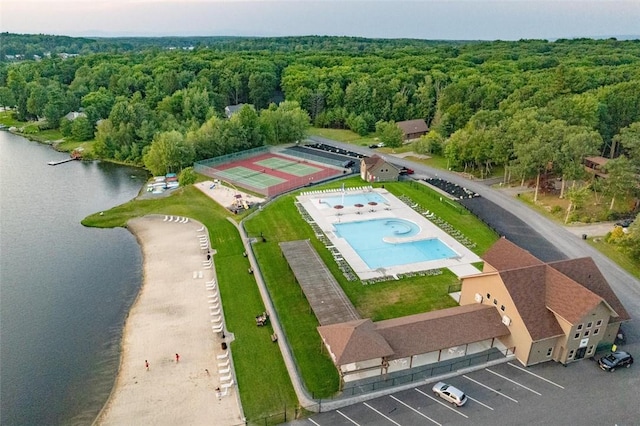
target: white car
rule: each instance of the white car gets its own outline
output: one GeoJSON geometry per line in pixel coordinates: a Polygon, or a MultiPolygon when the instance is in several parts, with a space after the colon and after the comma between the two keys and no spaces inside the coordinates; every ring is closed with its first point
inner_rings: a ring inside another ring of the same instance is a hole
{"type": "Polygon", "coordinates": [[[467,398],[465,394],[460,390],[454,387],[443,382],[439,382],[434,385],[432,389],[435,395],[440,397],[449,402],[459,407],[463,406],[467,402],[467,398]]]}

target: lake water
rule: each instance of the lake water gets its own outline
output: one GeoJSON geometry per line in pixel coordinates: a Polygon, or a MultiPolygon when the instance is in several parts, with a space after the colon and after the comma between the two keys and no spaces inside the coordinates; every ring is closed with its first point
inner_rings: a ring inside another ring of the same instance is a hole
{"type": "Polygon", "coordinates": [[[124,319],[141,285],[142,255],[135,238],[125,229],[102,230],[83,227],[79,222],[88,215],[117,205],[134,198],[146,179],[145,171],[101,162],[71,162],[56,166],[47,165],[48,161],[67,158],[68,154],[59,153],[47,147],[0,130],[0,415],[1,425],[91,424],[106,400],[113,384],[119,361],[119,348],[124,319]]]}

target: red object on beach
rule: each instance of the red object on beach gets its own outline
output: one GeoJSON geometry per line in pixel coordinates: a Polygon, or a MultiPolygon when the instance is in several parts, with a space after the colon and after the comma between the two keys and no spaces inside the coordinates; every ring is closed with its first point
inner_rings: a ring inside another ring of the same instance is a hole
{"type": "Polygon", "coordinates": [[[336,205],[335,204],[334,209],[341,209],[345,207],[342,205],[336,205]]]}

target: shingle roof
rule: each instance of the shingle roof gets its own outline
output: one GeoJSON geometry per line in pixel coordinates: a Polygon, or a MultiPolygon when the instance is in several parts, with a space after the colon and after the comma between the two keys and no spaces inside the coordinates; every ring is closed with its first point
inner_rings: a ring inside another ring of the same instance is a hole
{"type": "Polygon", "coordinates": [[[421,354],[480,341],[509,334],[508,328],[502,324],[500,315],[492,306],[473,304],[381,321],[374,323],[367,319],[318,327],[319,332],[335,356],[338,365],[384,357],[395,359],[421,354]]]}
{"type": "Polygon", "coordinates": [[[376,329],[385,339],[393,349],[394,353],[391,359],[396,359],[435,351],[502,336],[509,335],[509,330],[501,321],[501,316],[494,307],[480,304],[472,304],[382,321],[375,323],[376,329]]]}
{"type": "Polygon", "coordinates": [[[546,306],[546,297],[545,272],[546,266],[544,264],[522,268],[517,268],[499,272],[499,274],[509,294],[533,341],[539,340],[564,334],[557,321],[554,315],[546,306]]]}
{"type": "Polygon", "coordinates": [[[626,321],[632,319],[596,265],[592,258],[580,258],[578,259],[565,260],[548,263],[548,265],[557,270],[604,299],[616,313],[615,321],[626,321]]]}
{"type": "Polygon", "coordinates": [[[428,132],[428,127],[424,119],[413,119],[415,120],[400,121],[395,124],[402,130],[405,135],[410,134],[417,133],[428,132]]]}
{"type": "Polygon", "coordinates": [[[335,357],[335,365],[343,365],[359,361],[370,360],[387,356],[391,356],[394,352],[382,336],[376,332],[374,323],[369,319],[361,319],[338,324],[327,325],[318,327],[318,331],[330,348],[335,357]]]}
{"type": "Polygon", "coordinates": [[[497,270],[533,340],[537,340],[558,335],[563,333],[553,313],[574,324],[581,320],[585,314],[601,303],[605,303],[612,311],[611,315],[622,320],[630,319],[628,314],[591,258],[559,261],[545,264],[525,250],[502,237],[482,257],[488,264],[497,270]]]}
{"type": "Polygon", "coordinates": [[[483,260],[499,271],[530,266],[543,264],[544,263],[530,253],[503,237],[502,237],[482,256],[483,260]]]}
{"type": "Polygon", "coordinates": [[[599,304],[603,302],[602,298],[574,281],[570,278],[551,267],[545,265],[546,297],[546,306],[552,311],[572,324],[578,323],[584,316],[588,312],[592,310],[599,304]]]}

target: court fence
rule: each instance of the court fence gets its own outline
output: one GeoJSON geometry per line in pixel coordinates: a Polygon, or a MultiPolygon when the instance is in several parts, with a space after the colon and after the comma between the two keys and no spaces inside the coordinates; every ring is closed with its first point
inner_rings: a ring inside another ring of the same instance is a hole
{"type": "MultiPolygon", "coordinates": [[[[241,177],[236,179],[230,178],[229,175],[216,167],[230,162],[246,160],[265,154],[271,153],[275,155],[280,153],[284,150],[265,146],[196,162],[193,167],[196,172],[221,181],[229,182],[233,185],[270,198],[294,189],[312,185],[337,177],[346,172],[327,164],[315,163],[323,169],[310,175],[296,177],[292,177],[281,183],[267,187],[260,187],[253,185],[241,177]]],[[[281,169],[286,173],[286,166],[274,168],[275,171],[281,169]]],[[[256,176],[258,175],[263,172],[256,172],[256,176]]],[[[263,173],[268,174],[268,170],[263,173]]]]}

